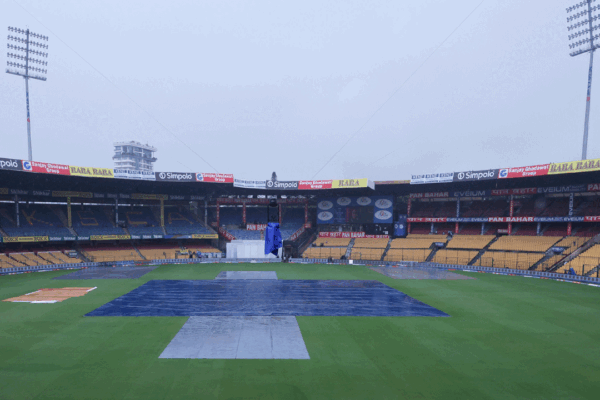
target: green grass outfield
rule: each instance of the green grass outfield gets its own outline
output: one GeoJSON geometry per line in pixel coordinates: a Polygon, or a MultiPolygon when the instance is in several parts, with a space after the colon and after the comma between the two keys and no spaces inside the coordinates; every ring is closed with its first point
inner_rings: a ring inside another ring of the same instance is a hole
{"type": "Polygon", "coordinates": [[[0,399],[377,399],[600,399],[600,288],[555,281],[465,272],[477,280],[394,280],[361,266],[278,264],[204,264],[195,265],[163,266],[136,280],[54,280],[50,278],[73,271],[36,273],[0,277],[0,300],[48,287],[95,286],[99,288],[83,296],[55,304],[0,303],[0,399]],[[280,279],[367,279],[378,280],[449,314],[450,318],[414,317],[297,317],[311,360],[170,360],[157,358],[187,320],[181,317],[82,317],[87,313],[152,279],[213,279],[221,270],[276,270],[280,279]]]}

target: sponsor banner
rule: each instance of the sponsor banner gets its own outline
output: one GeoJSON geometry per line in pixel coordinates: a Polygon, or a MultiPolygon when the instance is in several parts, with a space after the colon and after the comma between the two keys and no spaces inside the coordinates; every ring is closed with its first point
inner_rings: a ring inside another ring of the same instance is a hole
{"type": "Polygon", "coordinates": [[[267,226],[267,224],[247,224],[247,228],[245,229],[252,231],[262,231],[266,230],[267,226]]]}
{"type": "Polygon", "coordinates": [[[448,218],[408,218],[407,221],[410,222],[447,222],[448,218]]]}
{"type": "Polygon", "coordinates": [[[524,167],[510,168],[504,168],[499,170],[498,177],[499,179],[512,178],[520,178],[536,176],[540,176],[547,175],[549,170],[550,164],[544,164],[542,165],[528,166],[524,167]]]}
{"type": "Polygon", "coordinates": [[[64,191],[52,191],[52,197],[72,197],[89,198],[93,198],[93,193],[89,192],[64,191]]]}
{"type": "Polygon", "coordinates": [[[150,171],[140,171],[125,169],[113,169],[114,178],[124,179],[141,180],[156,181],[155,173],[150,171]]]}
{"type": "Polygon", "coordinates": [[[47,240],[52,242],[55,241],[73,241],[77,240],[77,238],[76,236],[58,237],[50,236],[47,240]]]}
{"type": "Polygon", "coordinates": [[[439,183],[452,182],[454,177],[454,173],[452,172],[450,173],[424,174],[422,175],[412,175],[411,179],[410,184],[420,184],[439,183]]]}
{"type": "Polygon", "coordinates": [[[489,217],[487,222],[516,222],[520,223],[535,222],[535,217],[489,217]]]}
{"type": "Polygon", "coordinates": [[[290,241],[294,241],[304,233],[307,227],[304,225],[291,235],[289,239],[290,241]]]}
{"type": "Polygon", "coordinates": [[[468,191],[457,191],[453,192],[452,197],[486,197],[491,195],[491,191],[489,190],[470,190],[472,191],[466,190],[468,191]]]}
{"type": "Polygon", "coordinates": [[[90,236],[90,240],[96,240],[100,241],[105,240],[127,240],[131,239],[131,235],[122,234],[124,235],[92,235],[90,236]]]}
{"type": "Polygon", "coordinates": [[[264,180],[260,181],[248,180],[234,179],[233,186],[236,187],[254,189],[266,189],[266,181],[264,180]]]}
{"type": "Polygon", "coordinates": [[[195,173],[196,181],[201,182],[207,182],[228,183],[233,183],[234,179],[233,174],[206,173],[195,173]]]}
{"type": "Polygon", "coordinates": [[[68,165],[45,163],[33,161],[27,161],[23,160],[22,163],[23,171],[39,173],[53,174],[64,175],[70,175],[70,170],[68,165]]]}
{"type": "Polygon", "coordinates": [[[9,189],[7,188],[0,188],[0,195],[8,195],[9,193],[9,189]]]}
{"type": "MultiPolygon", "coordinates": [[[[135,194],[131,194],[130,198],[132,199],[143,200],[168,200],[169,196],[165,194],[151,194],[133,193],[135,194]]],[[[123,198],[123,195],[120,196],[123,198]]]]}
{"type": "Polygon", "coordinates": [[[498,174],[499,170],[497,169],[491,169],[487,170],[472,171],[460,172],[455,172],[453,176],[453,181],[456,182],[474,181],[489,180],[493,180],[498,178],[498,174]]]}
{"type": "Polygon", "coordinates": [[[523,188],[519,189],[495,189],[491,190],[491,195],[494,196],[498,196],[519,195],[524,195],[537,194],[537,188],[523,188]]]}
{"type": "Polygon", "coordinates": [[[319,232],[319,237],[324,238],[389,238],[389,235],[368,235],[364,232],[319,232]]]}
{"type": "Polygon", "coordinates": [[[90,236],[77,236],[76,239],[78,241],[88,241],[90,240],[90,236]]]}
{"type": "Polygon", "coordinates": [[[535,222],[583,222],[585,217],[581,216],[580,217],[576,217],[570,216],[572,217],[535,217],[535,222]]]}
{"type": "Polygon", "coordinates": [[[179,201],[183,201],[188,199],[189,197],[190,196],[178,195],[168,195],[168,199],[170,200],[179,201]]]}
{"type": "Polygon", "coordinates": [[[600,191],[600,184],[596,183],[594,184],[588,184],[587,187],[587,191],[592,192],[600,191]]]}
{"type": "Polygon", "coordinates": [[[392,181],[374,181],[375,185],[386,185],[405,184],[409,184],[412,182],[409,180],[396,180],[392,181]]]}
{"type": "Polygon", "coordinates": [[[350,179],[332,180],[332,188],[369,188],[374,189],[374,184],[364,177],[363,179],[350,179]]]}
{"type": "Polygon", "coordinates": [[[70,175],[75,176],[97,177],[104,178],[114,178],[113,169],[107,168],[95,168],[89,167],[69,166],[70,175]]]}
{"type": "Polygon", "coordinates": [[[46,242],[50,239],[49,238],[48,236],[27,236],[23,237],[4,237],[3,240],[4,243],[20,243],[39,242],[46,242]]]}
{"type": "Polygon", "coordinates": [[[298,189],[303,190],[311,190],[328,189],[332,188],[332,180],[312,180],[310,181],[300,181],[299,184],[298,189]]]}
{"type": "Polygon", "coordinates": [[[467,223],[471,222],[472,223],[481,223],[488,222],[489,218],[488,217],[482,218],[465,218],[459,217],[461,218],[447,218],[447,222],[452,222],[467,223]]]}
{"type": "Polygon", "coordinates": [[[0,158],[0,169],[22,171],[22,162],[21,160],[2,158],[0,158]]]}
{"type": "Polygon", "coordinates": [[[299,185],[299,181],[279,181],[267,180],[266,183],[266,189],[277,190],[297,190],[299,185]]]}
{"type": "Polygon", "coordinates": [[[31,193],[27,190],[17,189],[10,189],[9,192],[9,194],[14,195],[28,195],[31,193]]]}
{"type": "Polygon", "coordinates": [[[192,234],[191,237],[193,239],[218,239],[218,234],[192,234]]]}
{"type": "Polygon", "coordinates": [[[600,222],[600,216],[586,216],[585,218],[584,216],[584,221],[587,222],[600,222]]]}
{"type": "Polygon", "coordinates": [[[195,182],[196,180],[195,173],[175,172],[155,172],[155,181],[164,181],[185,182],[195,182]]]}
{"type": "Polygon", "coordinates": [[[219,234],[220,234],[226,239],[230,241],[235,240],[235,237],[224,229],[223,227],[219,227],[218,230],[219,234]]]}
{"type": "Polygon", "coordinates": [[[394,224],[394,236],[399,237],[405,237],[407,233],[407,215],[399,215],[398,222],[397,220],[394,224]]]}
{"type": "Polygon", "coordinates": [[[596,171],[600,170],[600,159],[594,159],[590,160],[575,161],[562,163],[551,163],[548,173],[549,175],[570,173],[589,172],[596,171]]]}
{"type": "Polygon", "coordinates": [[[567,193],[584,192],[587,190],[587,186],[585,184],[582,184],[578,185],[574,185],[554,187],[537,188],[537,193],[567,193]]]}
{"type": "Polygon", "coordinates": [[[448,198],[449,196],[449,192],[429,192],[425,193],[411,193],[410,196],[411,199],[432,198],[448,198]]]}
{"type": "Polygon", "coordinates": [[[317,205],[317,224],[373,223],[393,223],[393,196],[363,196],[361,197],[349,197],[327,198],[321,199],[317,205]]]}
{"type": "Polygon", "coordinates": [[[52,192],[49,190],[40,191],[38,190],[34,190],[30,193],[34,196],[42,196],[47,197],[51,196],[52,192]]]}

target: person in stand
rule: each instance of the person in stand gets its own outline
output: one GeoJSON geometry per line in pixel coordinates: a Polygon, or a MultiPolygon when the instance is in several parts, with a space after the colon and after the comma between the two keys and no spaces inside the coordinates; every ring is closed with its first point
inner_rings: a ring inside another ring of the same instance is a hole
{"type": "Polygon", "coordinates": [[[196,253],[196,257],[198,258],[202,258],[202,254],[200,250],[198,249],[196,253]]]}

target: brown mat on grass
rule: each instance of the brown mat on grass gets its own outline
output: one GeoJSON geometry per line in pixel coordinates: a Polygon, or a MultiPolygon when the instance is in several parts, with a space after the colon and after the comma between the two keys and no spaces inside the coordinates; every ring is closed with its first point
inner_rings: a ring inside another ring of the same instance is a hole
{"type": "Polygon", "coordinates": [[[83,296],[87,293],[96,288],[97,287],[66,287],[64,288],[44,288],[37,291],[20,296],[2,300],[6,302],[17,302],[40,303],[52,303],[61,302],[69,298],[83,296]]]}

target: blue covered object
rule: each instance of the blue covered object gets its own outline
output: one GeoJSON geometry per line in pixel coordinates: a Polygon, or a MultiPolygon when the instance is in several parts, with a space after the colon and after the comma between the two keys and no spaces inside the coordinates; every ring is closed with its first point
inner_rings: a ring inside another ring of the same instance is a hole
{"type": "Polygon", "coordinates": [[[265,255],[270,253],[278,257],[278,249],[282,247],[282,238],[279,226],[279,223],[273,223],[269,222],[267,226],[265,233],[265,255]]]}
{"type": "Polygon", "coordinates": [[[447,317],[446,313],[419,301],[395,289],[373,280],[262,280],[219,279],[215,280],[153,280],[110,302],[87,314],[87,316],[424,316],[447,317]]]}

